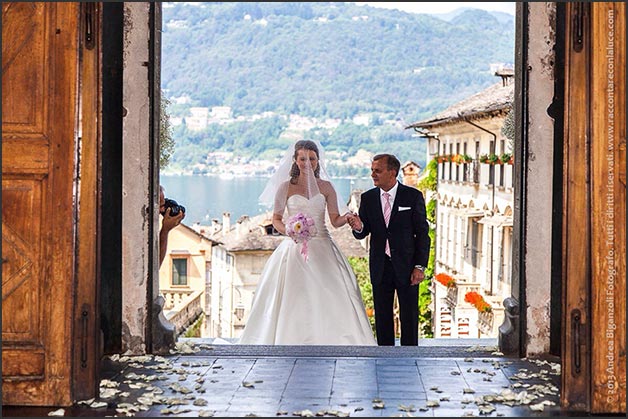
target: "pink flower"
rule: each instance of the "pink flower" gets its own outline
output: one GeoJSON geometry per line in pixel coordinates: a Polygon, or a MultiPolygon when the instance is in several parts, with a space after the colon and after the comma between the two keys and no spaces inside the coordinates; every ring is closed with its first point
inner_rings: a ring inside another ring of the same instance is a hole
{"type": "Polygon", "coordinates": [[[302,243],[301,253],[307,262],[307,243],[309,239],[315,236],[317,232],[314,220],[308,215],[300,212],[289,218],[288,222],[286,225],[286,234],[290,237],[297,243],[302,243]]]}

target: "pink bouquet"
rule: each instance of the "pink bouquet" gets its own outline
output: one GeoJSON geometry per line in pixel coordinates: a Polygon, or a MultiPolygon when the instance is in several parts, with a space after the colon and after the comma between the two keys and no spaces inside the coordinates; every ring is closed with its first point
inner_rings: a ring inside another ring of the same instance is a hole
{"type": "Polygon", "coordinates": [[[307,244],[309,239],[315,236],[317,232],[314,220],[308,215],[300,212],[289,218],[288,222],[286,225],[286,234],[290,237],[297,243],[302,243],[301,253],[303,256],[305,261],[307,261],[307,251],[308,253],[307,244]]]}

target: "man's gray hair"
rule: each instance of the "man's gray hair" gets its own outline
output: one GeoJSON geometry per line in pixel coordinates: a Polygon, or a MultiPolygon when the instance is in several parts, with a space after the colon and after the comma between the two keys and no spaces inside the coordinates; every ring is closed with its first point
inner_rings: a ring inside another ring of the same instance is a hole
{"type": "Polygon", "coordinates": [[[399,175],[400,167],[401,165],[399,160],[395,156],[391,154],[387,154],[383,153],[384,154],[378,154],[374,156],[372,160],[375,161],[386,158],[387,169],[395,171],[397,177],[398,173],[399,175]]]}

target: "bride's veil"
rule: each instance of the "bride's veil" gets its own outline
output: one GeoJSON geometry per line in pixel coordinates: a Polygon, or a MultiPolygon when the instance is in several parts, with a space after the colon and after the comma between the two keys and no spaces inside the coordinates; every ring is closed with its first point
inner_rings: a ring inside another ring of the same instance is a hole
{"type": "MultiPolygon", "coordinates": [[[[317,151],[318,157],[318,166],[314,171],[307,160],[305,172],[302,174],[305,181],[298,185],[297,193],[304,196],[309,199],[321,192],[315,179],[327,180],[333,186],[333,184],[326,169],[325,163],[324,150],[321,144],[316,141],[308,140],[299,140],[287,149],[279,164],[278,168],[269,180],[265,188],[259,197],[259,204],[266,207],[273,207],[273,211],[279,214],[283,214],[288,196],[288,191],[290,184],[291,175],[299,172],[298,166],[296,168],[295,158],[297,150],[301,149],[317,151]]],[[[338,191],[335,191],[339,213],[342,214],[348,211],[347,205],[343,202],[338,191]]]]}

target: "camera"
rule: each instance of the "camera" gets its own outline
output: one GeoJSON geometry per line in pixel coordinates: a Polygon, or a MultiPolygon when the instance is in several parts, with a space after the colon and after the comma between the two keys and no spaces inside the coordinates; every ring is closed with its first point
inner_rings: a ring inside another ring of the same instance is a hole
{"type": "Polygon", "coordinates": [[[172,216],[176,216],[181,212],[185,213],[185,207],[181,205],[178,204],[175,200],[167,198],[165,198],[164,203],[164,211],[160,214],[165,215],[167,209],[170,208],[170,215],[172,216]]]}

